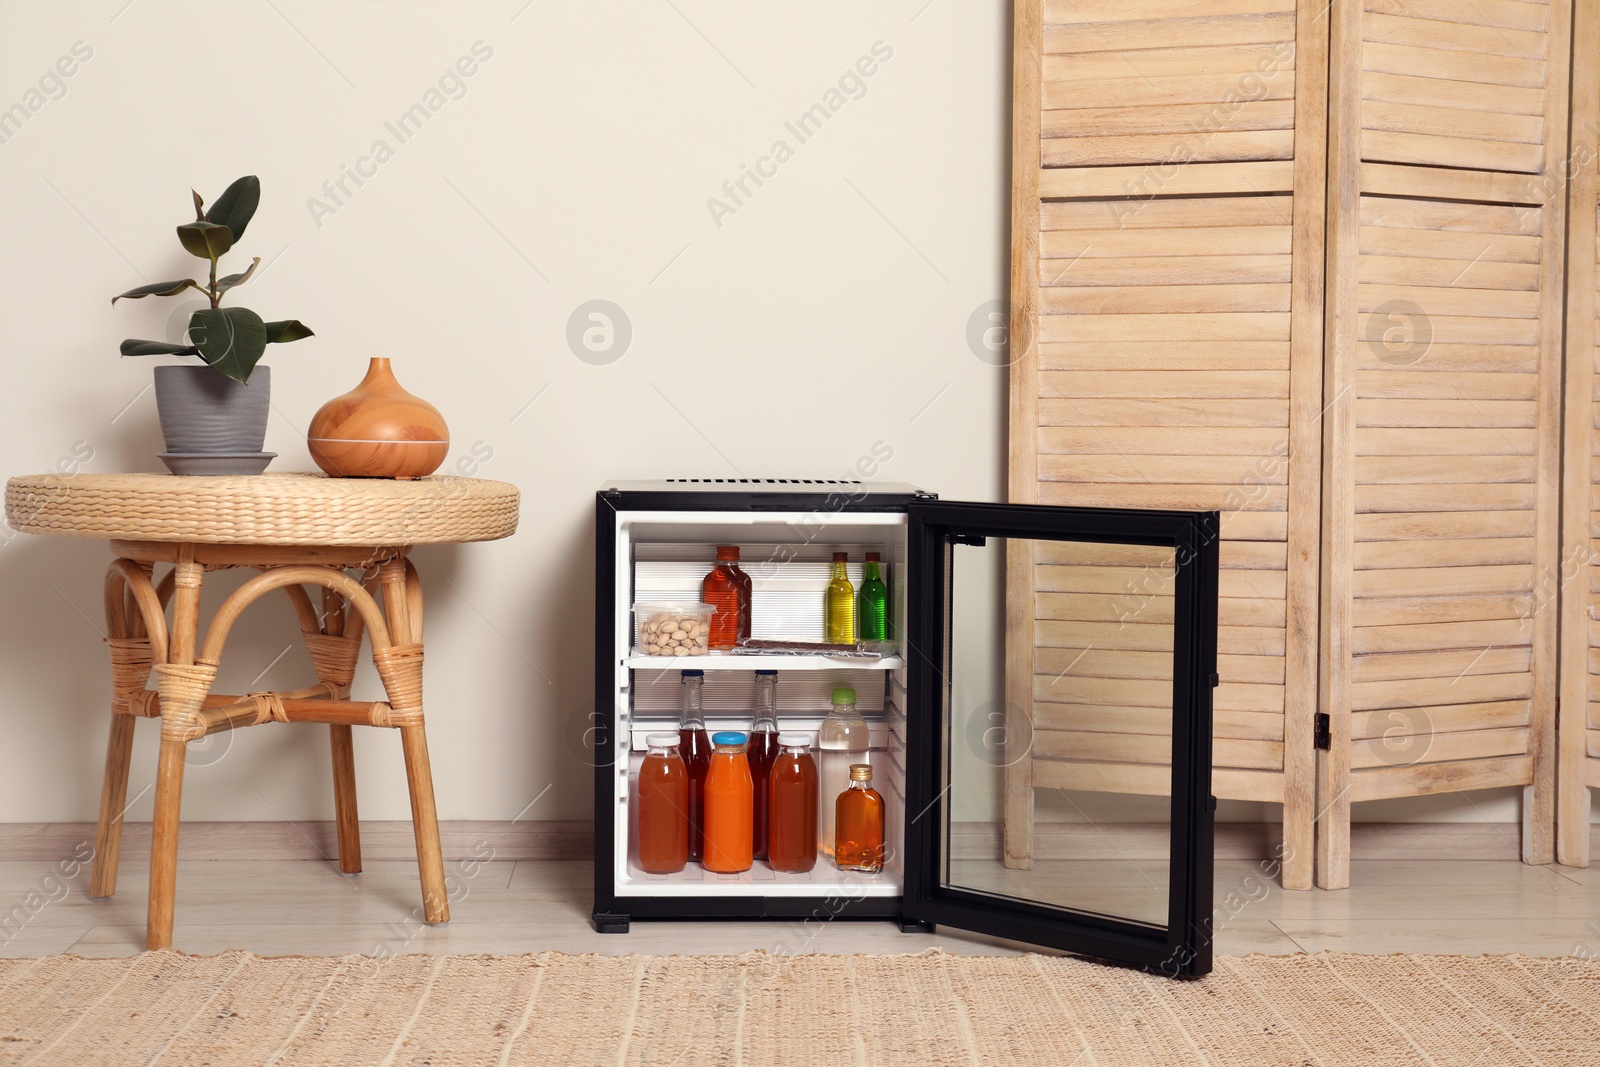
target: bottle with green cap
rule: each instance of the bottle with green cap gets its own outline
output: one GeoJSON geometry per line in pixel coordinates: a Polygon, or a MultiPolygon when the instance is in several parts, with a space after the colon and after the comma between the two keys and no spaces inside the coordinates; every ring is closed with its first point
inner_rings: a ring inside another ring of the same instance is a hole
{"type": "Polygon", "coordinates": [[[832,707],[820,726],[818,747],[820,752],[818,842],[823,853],[831,859],[835,854],[835,830],[836,804],[840,794],[849,788],[851,764],[867,764],[870,734],[868,725],[857,709],[855,689],[842,687],[832,690],[832,707]]]}

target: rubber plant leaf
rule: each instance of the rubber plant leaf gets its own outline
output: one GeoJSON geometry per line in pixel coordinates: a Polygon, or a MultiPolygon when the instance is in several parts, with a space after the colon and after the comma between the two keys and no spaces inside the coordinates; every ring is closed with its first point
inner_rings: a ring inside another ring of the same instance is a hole
{"type": "Polygon", "coordinates": [[[254,257],[250,266],[245,272],[227,275],[218,280],[218,293],[220,294],[249,280],[260,263],[259,257],[254,257]]]}
{"type": "Polygon", "coordinates": [[[198,355],[198,349],[191,345],[178,345],[164,342],[136,339],[126,339],[121,343],[120,350],[122,356],[165,355],[198,355]]]}
{"type": "Polygon", "coordinates": [[[198,191],[192,189],[191,191],[196,212],[196,221],[205,219],[203,200],[198,191]]]}
{"type": "Polygon", "coordinates": [[[258,206],[260,198],[260,182],[258,177],[251,175],[236,179],[215,201],[205,215],[207,221],[228,227],[232,233],[234,242],[241,239],[258,206]]]}
{"type": "Polygon", "coordinates": [[[177,226],[177,234],[185,250],[198,258],[215,260],[232,248],[234,236],[229,227],[206,221],[198,221],[177,226]]]}
{"type": "Polygon", "coordinates": [[[112,304],[123,298],[138,299],[148,296],[174,296],[191,287],[202,292],[206,291],[197,282],[191,279],[153,283],[135,288],[113,297],[112,304]]]}
{"type": "Polygon", "coordinates": [[[280,320],[265,323],[266,334],[268,343],[286,343],[314,336],[313,331],[298,320],[280,320]]]}
{"type": "Polygon", "coordinates": [[[254,367],[264,351],[267,340],[265,324],[255,312],[245,308],[230,307],[226,308],[203,308],[193,313],[188,328],[190,340],[195,344],[202,359],[214,369],[228,377],[242,383],[247,382],[254,367]]]}

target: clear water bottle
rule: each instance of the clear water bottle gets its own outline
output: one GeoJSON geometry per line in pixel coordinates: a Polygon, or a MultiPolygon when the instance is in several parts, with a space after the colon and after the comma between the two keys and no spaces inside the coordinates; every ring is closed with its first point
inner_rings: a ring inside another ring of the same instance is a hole
{"type": "Polygon", "coordinates": [[[835,854],[835,832],[836,806],[839,795],[850,787],[850,765],[868,763],[870,728],[856,707],[856,694],[853,688],[835,688],[832,694],[832,708],[821,724],[818,747],[820,751],[818,842],[823,853],[831,859],[835,854]]]}

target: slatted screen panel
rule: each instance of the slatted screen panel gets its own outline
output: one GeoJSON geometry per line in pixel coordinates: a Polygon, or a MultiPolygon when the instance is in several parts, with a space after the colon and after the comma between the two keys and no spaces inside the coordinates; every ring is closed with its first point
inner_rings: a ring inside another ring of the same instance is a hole
{"type": "Polygon", "coordinates": [[[1543,166],[1543,135],[1549,65],[1549,5],[1519,0],[1366,0],[1361,26],[1363,44],[1361,156],[1367,160],[1537,174],[1543,166]]]}
{"type": "MultiPolygon", "coordinates": [[[[1159,199],[1118,218],[1104,202],[1045,203],[1041,209],[1041,277],[1038,343],[1038,499],[1042,503],[1223,511],[1219,619],[1220,688],[1216,692],[1215,760],[1222,794],[1281,800],[1284,731],[1292,198],[1283,196],[1159,199]]],[[[1170,591],[1127,550],[1073,545],[1050,550],[1036,560],[1039,600],[1035,701],[1046,702],[1065,688],[1056,681],[1067,664],[1088,692],[1142,692],[1170,711],[1170,685],[1113,685],[1133,669],[1125,663],[1142,644],[1139,621],[1150,611],[1163,630],[1170,617],[1170,591]],[[1090,630],[1054,621],[1049,591],[1075,590],[1078,582],[1110,583],[1123,595],[1114,615],[1090,630]]],[[[1165,741],[1131,745],[1139,717],[1095,708],[1092,725],[1068,745],[1058,742],[1047,750],[1092,763],[1118,751],[1131,754],[1128,762],[1165,764],[1165,741]]],[[[1044,776],[1054,783],[1074,780],[1071,769],[1051,768],[1044,776]]],[[[1132,790],[1150,775],[1133,769],[1123,779],[1132,790]]],[[[1059,717],[1035,705],[1040,730],[1059,717]]],[[[1101,769],[1097,782],[1117,780],[1101,769]]]]}
{"type": "MultiPolygon", "coordinates": [[[[1584,751],[1587,761],[1582,781],[1589,787],[1600,787],[1600,611],[1591,609],[1588,625],[1584,628],[1589,650],[1584,662],[1588,673],[1586,740],[1584,751]]],[[[1592,478],[1588,504],[1590,515],[1589,597],[1592,603],[1600,603],[1600,568],[1593,565],[1600,557],[1600,433],[1597,433],[1590,450],[1589,463],[1592,478]]],[[[1590,425],[1600,431],[1600,299],[1594,299],[1590,308],[1596,313],[1589,316],[1590,344],[1587,353],[1580,344],[1576,354],[1582,366],[1595,375],[1590,425]]],[[[1582,220],[1591,232],[1595,231],[1595,203],[1590,201],[1590,218],[1582,220]]],[[[1596,262],[1596,277],[1600,279],[1600,262],[1596,262]]]]}
{"type": "Polygon", "coordinates": [[[1556,373],[1560,353],[1540,350],[1541,212],[1535,209],[1369,196],[1361,199],[1357,315],[1368,324],[1355,349],[1352,688],[1352,796],[1357,800],[1423,791],[1437,781],[1468,788],[1473,781],[1531,782],[1530,734],[1537,542],[1536,503],[1540,373],[1556,373]]]}
{"type": "Polygon", "coordinates": [[[1319,762],[1318,883],[1329,889],[1348,885],[1351,802],[1509,786],[1529,786],[1524,856],[1548,863],[1554,800],[1556,599],[1540,586],[1558,568],[1562,283],[1565,217],[1558,175],[1565,154],[1570,8],[1518,0],[1367,0],[1331,8],[1328,343],[1325,354],[1324,545],[1320,671],[1332,746],[1319,762]]]}
{"type": "MultiPolygon", "coordinates": [[[[1324,51],[1296,38],[1317,41],[1317,4],[1275,0],[1019,0],[1014,150],[1012,499],[1048,504],[1222,511],[1219,687],[1215,694],[1214,790],[1219,797],[1283,803],[1289,851],[1284,884],[1310,882],[1318,441],[1324,51]]],[[[1056,544],[1010,557],[1009,673],[1026,681],[1008,692],[1008,704],[1029,709],[1034,744],[1007,779],[1007,861],[1021,867],[1032,857],[1027,828],[1036,788],[1161,794],[1169,788],[1171,593],[1138,549],[1056,544]]]]}
{"type": "Polygon", "coordinates": [[[1185,156],[1201,161],[1285,160],[1293,157],[1295,0],[1046,0],[1043,37],[1042,160],[1045,167],[1141,165],[1167,160],[1177,144],[1186,142],[1185,156]]]}
{"type": "Polygon", "coordinates": [[[1590,789],[1600,788],[1600,0],[1580,0],[1575,10],[1570,172],[1567,194],[1570,214],[1567,283],[1565,426],[1564,436],[1561,634],[1562,649],[1559,742],[1557,857],[1561,863],[1585,866],[1591,861],[1590,789]]]}

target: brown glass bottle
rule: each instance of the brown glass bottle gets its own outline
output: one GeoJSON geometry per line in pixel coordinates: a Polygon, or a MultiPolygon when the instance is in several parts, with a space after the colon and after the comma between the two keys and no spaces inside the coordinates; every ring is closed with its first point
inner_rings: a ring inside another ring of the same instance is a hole
{"type": "Polygon", "coordinates": [[[779,740],[776,701],[777,672],[773,670],[757,670],[756,675],[756,699],[747,752],[754,788],[752,835],[753,855],[755,859],[767,859],[769,854],[768,832],[770,795],[769,778],[772,766],[779,754],[779,740]]]}
{"type": "Polygon", "coordinates": [[[716,650],[729,650],[751,636],[751,619],[752,580],[739,566],[740,551],[737,546],[718,546],[716,566],[705,576],[702,585],[702,600],[716,609],[711,621],[709,648],[716,650]]]}
{"type": "Polygon", "coordinates": [[[850,769],[850,787],[838,795],[836,803],[836,829],[835,864],[841,869],[876,873],[883,869],[885,854],[884,827],[884,802],[880,794],[871,788],[872,769],[869,764],[853,764],[850,769]]]}
{"type": "Polygon", "coordinates": [[[689,826],[688,857],[690,861],[702,861],[704,856],[704,790],[712,753],[712,747],[705,725],[703,710],[703,692],[704,672],[700,670],[681,671],[682,701],[679,726],[679,751],[687,772],[687,813],[689,826]]]}

